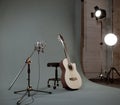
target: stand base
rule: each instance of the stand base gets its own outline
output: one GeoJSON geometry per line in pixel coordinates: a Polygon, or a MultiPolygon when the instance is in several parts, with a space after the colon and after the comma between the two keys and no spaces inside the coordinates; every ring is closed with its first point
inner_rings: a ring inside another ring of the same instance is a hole
{"type": "Polygon", "coordinates": [[[53,89],[56,89],[57,86],[59,86],[59,81],[61,81],[61,79],[59,78],[55,79],[57,78],[52,78],[48,79],[48,80],[47,84],[48,82],[48,87],[50,87],[49,81],[50,83],[50,81],[54,81],[54,84],[53,89]]]}
{"type": "Polygon", "coordinates": [[[100,73],[99,76],[100,80],[104,80],[105,77],[103,73],[100,73]]]}
{"type": "Polygon", "coordinates": [[[113,76],[114,70],[116,72],[119,77],[120,77],[120,74],[115,67],[111,67],[108,73],[107,72],[106,80],[112,82],[113,82],[114,78],[114,74],[113,76]],[[112,79],[111,77],[112,75],[112,79]]]}
{"type": "Polygon", "coordinates": [[[30,93],[31,91],[40,92],[51,94],[52,94],[52,92],[46,91],[36,90],[31,88],[33,87],[29,86],[27,89],[18,91],[15,91],[14,94],[16,94],[21,92],[25,92],[25,94],[17,101],[17,105],[20,105],[23,98],[24,98],[27,94],[29,98],[31,95],[30,93]]]}

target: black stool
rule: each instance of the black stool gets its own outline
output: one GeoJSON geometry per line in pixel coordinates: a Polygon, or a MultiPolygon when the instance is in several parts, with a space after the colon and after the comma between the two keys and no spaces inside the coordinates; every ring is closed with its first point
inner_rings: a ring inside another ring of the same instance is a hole
{"type": "Polygon", "coordinates": [[[58,76],[58,69],[57,68],[59,67],[59,63],[54,62],[52,63],[48,63],[47,66],[50,67],[55,67],[55,77],[53,78],[48,79],[48,83],[47,81],[48,85],[49,88],[50,86],[49,82],[52,81],[54,81],[54,84],[53,89],[56,89],[56,86],[59,86],[59,81],[61,81],[60,77],[59,79],[58,76]],[[57,84],[56,85],[56,83],[57,83],[57,84]]]}

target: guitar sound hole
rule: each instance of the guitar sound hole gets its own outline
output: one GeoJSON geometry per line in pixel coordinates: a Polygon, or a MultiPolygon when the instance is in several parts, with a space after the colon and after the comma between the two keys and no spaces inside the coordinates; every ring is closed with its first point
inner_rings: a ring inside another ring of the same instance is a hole
{"type": "Polygon", "coordinates": [[[68,79],[72,80],[70,81],[74,81],[78,79],[76,77],[72,77],[68,79]]]}

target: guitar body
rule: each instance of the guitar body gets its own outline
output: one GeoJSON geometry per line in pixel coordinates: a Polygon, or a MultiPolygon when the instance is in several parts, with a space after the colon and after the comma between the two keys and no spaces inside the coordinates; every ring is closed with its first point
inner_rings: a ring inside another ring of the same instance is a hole
{"type": "Polygon", "coordinates": [[[66,58],[65,59],[61,61],[60,66],[62,71],[61,80],[63,87],[63,88],[73,90],[79,89],[80,88],[82,84],[82,80],[78,72],[77,73],[76,64],[75,63],[71,63],[69,55],[67,51],[67,48],[63,37],[61,36],[63,35],[58,35],[58,38],[62,44],[63,45],[66,58]]]}
{"type": "Polygon", "coordinates": [[[61,80],[63,87],[63,88],[73,90],[79,89],[81,86],[82,85],[82,81],[80,76],[76,69],[76,64],[75,63],[71,63],[70,66],[66,57],[60,64],[60,65],[62,72],[61,80]]]}

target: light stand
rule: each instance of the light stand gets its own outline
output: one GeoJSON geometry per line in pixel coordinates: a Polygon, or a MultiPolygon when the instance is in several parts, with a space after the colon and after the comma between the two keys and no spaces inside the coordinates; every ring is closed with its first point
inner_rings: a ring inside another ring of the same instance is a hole
{"type": "Polygon", "coordinates": [[[105,78],[104,77],[102,65],[103,64],[102,59],[103,55],[102,54],[102,48],[103,44],[102,39],[102,21],[100,21],[101,25],[101,40],[100,44],[101,48],[101,70],[99,76],[101,80],[105,78]]]}
{"type": "MultiPolygon", "coordinates": [[[[99,76],[102,81],[104,78],[103,70],[102,65],[102,50],[101,53],[101,70],[99,76]]],[[[102,49],[103,42],[100,43],[101,47],[101,51],[102,49]]]]}
{"type": "MultiPolygon", "coordinates": [[[[106,80],[112,82],[114,81],[114,72],[116,72],[116,73],[120,78],[120,74],[116,68],[112,65],[112,67],[111,65],[110,69],[106,75],[106,80]]],[[[112,48],[112,63],[113,65],[113,46],[112,48]]]]}
{"type": "Polygon", "coordinates": [[[117,70],[113,65],[113,48],[116,43],[117,43],[117,39],[116,35],[115,35],[111,33],[110,33],[106,35],[104,39],[105,43],[109,46],[111,47],[112,53],[112,66],[111,66],[109,71],[107,72],[106,76],[106,80],[112,82],[113,82],[114,78],[114,73],[115,71],[117,75],[120,76],[120,74],[117,70]]]}
{"type": "MultiPolygon", "coordinates": [[[[120,78],[120,74],[115,67],[111,66],[109,71],[108,72],[106,76],[106,80],[112,82],[114,81],[114,72],[116,72],[116,73],[120,78]]],[[[112,50],[112,65],[113,63],[113,48],[112,50]]]]}
{"type": "Polygon", "coordinates": [[[100,48],[101,50],[101,70],[99,76],[101,80],[105,78],[104,77],[102,65],[103,61],[102,63],[102,48],[103,44],[102,39],[102,32],[103,34],[102,30],[103,26],[102,28],[103,25],[102,22],[104,21],[102,20],[106,18],[106,11],[105,10],[100,8],[97,6],[95,6],[94,9],[96,11],[92,12],[91,11],[91,15],[92,19],[94,16],[98,24],[99,22],[101,26],[101,34],[100,32],[101,36],[100,48]]]}
{"type": "Polygon", "coordinates": [[[41,92],[51,94],[51,92],[38,90],[32,88],[31,84],[30,83],[30,79],[31,81],[30,76],[30,72],[31,74],[30,68],[31,60],[30,59],[36,50],[38,51],[38,55],[41,50],[43,53],[43,49],[45,46],[44,47],[42,43],[38,43],[37,41],[37,45],[36,45],[34,50],[30,56],[26,59],[25,64],[22,69],[15,78],[11,85],[10,86],[8,90],[10,90],[20,75],[24,69],[26,65],[28,66],[27,71],[28,76],[27,81],[28,79],[27,85],[28,85],[26,89],[13,92],[15,93],[13,94],[16,94],[21,92],[25,92],[23,96],[17,101],[17,105],[20,105],[23,98],[24,98],[27,94],[29,98],[31,95],[30,91],[31,92],[32,91],[37,92],[41,92]]]}

